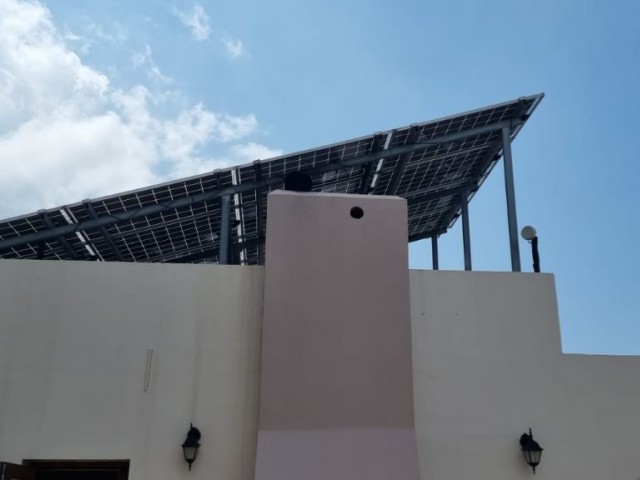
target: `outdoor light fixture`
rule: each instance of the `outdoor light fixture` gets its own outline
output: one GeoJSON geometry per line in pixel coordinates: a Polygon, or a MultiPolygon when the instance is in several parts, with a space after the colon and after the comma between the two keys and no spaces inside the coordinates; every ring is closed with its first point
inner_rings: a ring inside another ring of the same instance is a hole
{"type": "Polygon", "coordinates": [[[189,470],[191,470],[192,463],[196,460],[199,451],[200,445],[199,440],[201,439],[201,435],[200,431],[191,424],[186,439],[182,445],[184,457],[189,466],[189,470]]]}
{"type": "Polygon", "coordinates": [[[520,440],[521,449],[527,464],[532,467],[533,472],[535,475],[536,467],[539,465],[543,449],[533,438],[531,428],[529,428],[529,432],[521,435],[520,440]]]}
{"type": "Polygon", "coordinates": [[[521,233],[522,238],[529,242],[532,246],[533,266],[534,272],[540,272],[540,264],[538,248],[538,240],[537,233],[534,227],[530,226],[526,226],[522,228],[521,233]]]}

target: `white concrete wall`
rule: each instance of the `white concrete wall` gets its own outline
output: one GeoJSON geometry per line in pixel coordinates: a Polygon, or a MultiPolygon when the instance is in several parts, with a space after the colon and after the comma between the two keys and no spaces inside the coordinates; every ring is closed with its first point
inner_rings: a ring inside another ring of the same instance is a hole
{"type": "MultiPolygon", "coordinates": [[[[131,459],[130,479],[179,479],[252,480],[256,429],[263,270],[258,267],[97,263],[1,260],[0,265],[0,460],[19,462],[25,458],[56,459],[131,459]],[[202,452],[190,474],[182,458],[180,445],[192,420],[203,432],[202,452]],[[155,348],[150,390],[142,391],[147,347],[155,348]]],[[[435,480],[532,478],[519,450],[518,438],[530,425],[545,451],[535,479],[636,480],[640,475],[640,358],[562,355],[553,278],[543,274],[412,271],[411,290],[416,418],[422,479],[435,480]]]]}
{"type": "Polygon", "coordinates": [[[130,479],[253,479],[253,465],[245,459],[254,458],[259,368],[259,350],[263,283],[261,268],[227,266],[135,264],[0,260],[0,460],[20,463],[24,459],[131,459],[130,479]],[[203,433],[201,455],[189,473],[180,448],[192,420],[203,433]],[[154,358],[149,391],[143,389],[147,348],[154,348],[154,358]]]}
{"type": "Polygon", "coordinates": [[[422,478],[442,480],[476,479],[530,479],[531,472],[518,449],[518,438],[530,426],[535,438],[545,450],[535,478],[573,480],[638,479],[640,475],[640,357],[617,357],[562,355],[561,349],[554,281],[550,274],[411,271],[411,285],[415,394],[422,478]]]}

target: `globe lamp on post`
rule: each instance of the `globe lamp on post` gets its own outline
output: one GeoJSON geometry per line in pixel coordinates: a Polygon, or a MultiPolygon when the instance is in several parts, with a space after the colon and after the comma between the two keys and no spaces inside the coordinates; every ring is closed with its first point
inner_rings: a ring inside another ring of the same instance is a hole
{"type": "Polygon", "coordinates": [[[538,248],[538,240],[537,233],[535,228],[531,226],[526,226],[522,228],[521,233],[522,238],[529,242],[532,246],[533,268],[534,272],[540,272],[540,262],[538,248]]]}

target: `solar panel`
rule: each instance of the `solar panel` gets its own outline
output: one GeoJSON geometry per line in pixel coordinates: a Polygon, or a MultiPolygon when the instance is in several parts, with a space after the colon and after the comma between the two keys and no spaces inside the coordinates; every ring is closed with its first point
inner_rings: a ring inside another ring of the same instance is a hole
{"type": "Polygon", "coordinates": [[[395,195],[407,198],[409,206],[409,223],[408,240],[413,241],[440,235],[452,226],[460,214],[463,199],[471,199],[502,155],[502,132],[505,128],[513,140],[544,96],[539,94],[468,112],[320,147],[101,198],[89,200],[0,221],[0,258],[151,262],[218,263],[222,238],[227,238],[231,263],[254,264],[264,263],[267,193],[283,187],[284,176],[296,170],[311,174],[314,191],[356,194],[395,195]],[[228,210],[223,209],[221,199],[226,196],[230,199],[228,210]]]}

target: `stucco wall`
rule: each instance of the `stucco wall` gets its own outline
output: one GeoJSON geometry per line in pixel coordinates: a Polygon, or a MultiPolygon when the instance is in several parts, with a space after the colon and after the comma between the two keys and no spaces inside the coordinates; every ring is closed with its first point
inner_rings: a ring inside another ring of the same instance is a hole
{"type": "MultiPolygon", "coordinates": [[[[0,460],[19,462],[24,458],[71,459],[131,459],[131,480],[172,478],[252,480],[256,430],[263,270],[258,267],[186,265],[113,264],[0,260],[0,460]],[[203,432],[203,448],[192,472],[188,473],[179,447],[192,420],[203,432]],[[147,348],[154,347],[154,358],[149,391],[143,391],[147,348]]],[[[536,478],[569,480],[636,479],[640,476],[640,358],[564,355],[561,351],[553,276],[541,274],[411,271],[411,293],[416,419],[422,478],[426,480],[493,479],[531,479],[531,471],[522,460],[516,441],[529,425],[545,450],[536,478]]]]}
{"type": "Polygon", "coordinates": [[[419,480],[414,408],[407,240],[407,200],[398,197],[290,192],[273,192],[268,197],[268,221],[266,239],[265,289],[263,315],[260,408],[255,480],[419,480]],[[353,207],[359,208],[362,216],[352,216],[353,207]]]}
{"type": "Polygon", "coordinates": [[[262,290],[262,268],[178,265],[16,261],[0,260],[0,460],[18,462],[24,459],[131,459],[130,479],[187,479],[252,479],[253,463],[245,461],[255,455],[262,290]],[[189,473],[180,450],[191,421],[203,432],[202,453],[189,473]],[[143,391],[147,348],[154,348],[149,390],[143,391]]]}
{"type": "Polygon", "coordinates": [[[530,478],[531,473],[518,450],[517,439],[529,427],[545,450],[535,478],[572,480],[637,479],[640,475],[640,357],[619,357],[562,355],[553,276],[546,274],[411,271],[411,292],[416,410],[422,478],[443,480],[468,478],[495,479],[530,478]]]}

